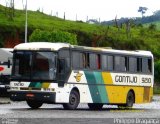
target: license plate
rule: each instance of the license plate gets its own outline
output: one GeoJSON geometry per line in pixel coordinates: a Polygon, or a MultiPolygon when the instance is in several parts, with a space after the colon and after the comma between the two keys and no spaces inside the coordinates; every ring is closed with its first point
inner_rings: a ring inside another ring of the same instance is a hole
{"type": "Polygon", "coordinates": [[[34,97],[36,95],[32,94],[26,94],[27,97],[34,97]]]}

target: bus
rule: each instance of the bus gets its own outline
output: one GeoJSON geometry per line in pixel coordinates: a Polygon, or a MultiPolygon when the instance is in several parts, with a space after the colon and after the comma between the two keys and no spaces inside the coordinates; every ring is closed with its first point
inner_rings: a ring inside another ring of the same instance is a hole
{"type": "Polygon", "coordinates": [[[10,82],[11,68],[12,70],[11,62],[13,54],[12,51],[13,53],[13,49],[11,48],[0,48],[0,96],[4,96],[8,95],[7,89],[8,90],[9,88],[10,82]]]}
{"type": "Polygon", "coordinates": [[[135,51],[117,50],[104,48],[92,47],[79,46],[62,43],[34,42],[31,43],[23,43],[15,46],[13,53],[13,65],[10,86],[10,99],[13,101],[26,101],[29,107],[36,109],[42,106],[43,103],[54,104],[62,104],[65,109],[73,110],[77,108],[80,103],[84,103],[88,104],[89,109],[95,109],[99,110],[103,108],[103,105],[118,105],[118,107],[132,108],[133,104],[143,103],[147,103],[152,101],[153,94],[154,68],[153,54],[149,51],[143,51],[139,50],[135,51]]]}

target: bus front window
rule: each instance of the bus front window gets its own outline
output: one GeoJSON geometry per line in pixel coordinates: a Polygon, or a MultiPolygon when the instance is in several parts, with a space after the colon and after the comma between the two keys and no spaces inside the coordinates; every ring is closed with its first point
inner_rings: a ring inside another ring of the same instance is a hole
{"type": "Polygon", "coordinates": [[[38,79],[45,80],[52,80],[56,78],[56,62],[55,58],[56,58],[54,53],[48,52],[38,52],[34,55],[33,60],[34,60],[33,63],[33,79],[38,80],[38,79]]]}
{"type": "Polygon", "coordinates": [[[13,74],[13,75],[16,79],[17,78],[29,80],[30,79],[31,69],[32,54],[32,52],[16,52],[14,58],[13,74]]]}
{"type": "Polygon", "coordinates": [[[46,80],[54,80],[56,77],[56,54],[52,52],[33,52],[21,51],[19,52],[15,52],[14,58],[13,73],[13,79],[15,76],[16,80],[18,78],[22,80],[39,80],[37,81],[46,80]]]}

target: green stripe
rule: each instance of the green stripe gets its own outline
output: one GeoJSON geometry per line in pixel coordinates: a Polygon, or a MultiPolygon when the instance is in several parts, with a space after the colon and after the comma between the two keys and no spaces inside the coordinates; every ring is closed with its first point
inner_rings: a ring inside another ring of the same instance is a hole
{"type": "Polygon", "coordinates": [[[101,103],[101,98],[99,93],[98,88],[95,84],[96,84],[96,80],[94,74],[91,72],[86,71],[85,74],[89,88],[93,103],[101,103]]]}
{"type": "Polygon", "coordinates": [[[100,84],[104,84],[103,78],[102,77],[102,73],[100,72],[94,72],[94,77],[95,75],[96,82],[98,89],[101,99],[101,102],[104,103],[108,103],[108,97],[105,86],[103,85],[97,85],[100,84]]]}
{"type": "Polygon", "coordinates": [[[37,82],[35,87],[38,88],[42,88],[42,84],[44,83],[37,82]]]}
{"type": "Polygon", "coordinates": [[[104,85],[100,85],[100,84],[104,84],[104,83],[101,72],[92,72],[86,71],[84,72],[86,77],[89,88],[93,102],[94,103],[108,103],[108,97],[105,86],[104,85]]]}
{"type": "Polygon", "coordinates": [[[31,82],[29,86],[30,87],[39,88],[39,86],[40,82],[31,82]]]}
{"type": "Polygon", "coordinates": [[[29,86],[30,87],[35,87],[36,83],[37,82],[31,82],[29,86]]]}

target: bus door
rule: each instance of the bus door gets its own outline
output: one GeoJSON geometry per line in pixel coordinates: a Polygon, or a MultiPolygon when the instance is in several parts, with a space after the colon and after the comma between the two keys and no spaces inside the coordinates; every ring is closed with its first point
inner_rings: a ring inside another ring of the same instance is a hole
{"type": "Polygon", "coordinates": [[[58,85],[59,87],[63,87],[64,85],[64,83],[66,83],[68,79],[71,72],[70,66],[71,68],[70,63],[70,53],[69,49],[63,49],[59,51],[58,54],[58,71],[57,75],[58,81],[58,85]]]}

